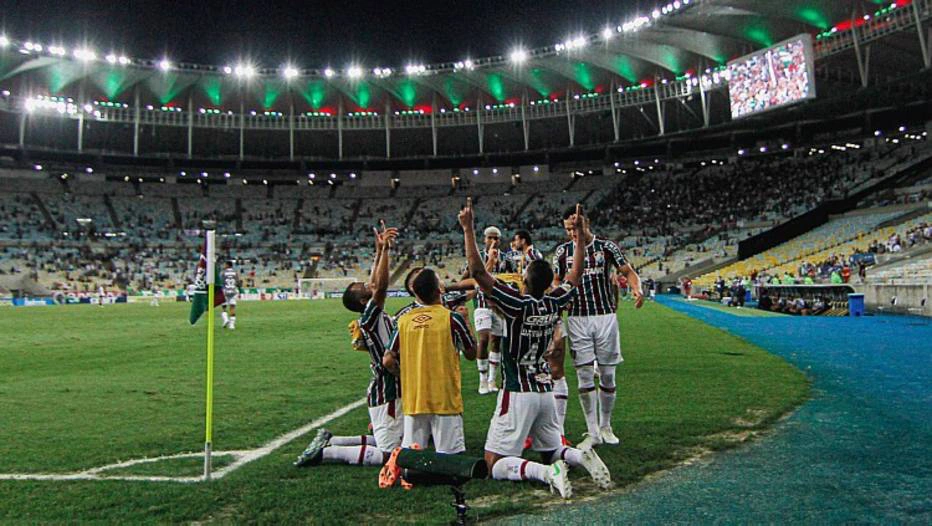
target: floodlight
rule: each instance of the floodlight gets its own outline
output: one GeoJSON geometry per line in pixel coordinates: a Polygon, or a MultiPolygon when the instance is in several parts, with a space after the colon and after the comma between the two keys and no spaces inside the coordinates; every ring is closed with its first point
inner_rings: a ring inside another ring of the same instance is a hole
{"type": "Polygon", "coordinates": [[[528,56],[527,51],[519,48],[511,52],[510,57],[511,62],[518,64],[522,63],[527,60],[528,56]]]}
{"type": "Polygon", "coordinates": [[[80,48],[73,51],[73,57],[84,62],[88,62],[96,60],[97,57],[95,52],[92,50],[84,48],[80,48]]]}
{"type": "Polygon", "coordinates": [[[166,58],[167,59],[162,59],[158,64],[159,69],[165,72],[169,71],[172,67],[172,63],[166,58]]]}
{"type": "Polygon", "coordinates": [[[611,27],[607,27],[602,30],[601,36],[602,35],[603,40],[609,40],[613,37],[614,33],[614,31],[611,27]]]}
{"type": "Polygon", "coordinates": [[[363,71],[361,67],[356,65],[348,67],[346,71],[349,78],[356,79],[362,77],[363,71]]]}
{"type": "Polygon", "coordinates": [[[118,58],[116,55],[112,54],[108,54],[105,58],[106,61],[111,64],[115,64],[118,62],[118,58]]]}
{"type": "Polygon", "coordinates": [[[283,69],[283,74],[286,79],[293,79],[299,75],[298,69],[294,67],[289,65],[283,69]]]}
{"type": "Polygon", "coordinates": [[[7,36],[3,35],[0,35],[0,47],[5,47],[9,46],[10,42],[10,41],[7,36]]]}
{"type": "Polygon", "coordinates": [[[252,65],[244,64],[239,64],[234,69],[234,73],[237,77],[242,78],[252,78],[255,74],[255,69],[252,65]]]}
{"type": "Polygon", "coordinates": [[[324,72],[325,77],[330,78],[332,78],[335,74],[334,70],[333,70],[329,67],[325,69],[324,72]]]}

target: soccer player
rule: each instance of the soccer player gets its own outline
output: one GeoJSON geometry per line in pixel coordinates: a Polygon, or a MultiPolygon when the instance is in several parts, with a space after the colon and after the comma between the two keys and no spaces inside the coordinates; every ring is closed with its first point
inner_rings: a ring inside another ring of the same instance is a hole
{"type": "MultiPolygon", "coordinates": [[[[442,291],[441,302],[447,308],[458,313],[465,318],[468,316],[468,310],[466,306],[466,302],[474,297],[474,293],[475,284],[473,280],[467,279],[447,287],[442,285],[442,291]]],[[[424,267],[415,267],[409,271],[405,278],[405,289],[411,297],[415,296],[412,287],[413,280],[424,267]]],[[[419,305],[416,300],[398,310],[393,317],[397,322],[400,317],[419,305]]]]}
{"type": "MultiPolygon", "coordinates": [[[[499,339],[505,335],[503,321],[491,308],[481,290],[478,290],[475,297],[474,323],[478,336],[478,343],[477,366],[480,377],[479,394],[486,394],[497,391],[496,382],[501,355],[499,351],[499,339]]],[[[480,255],[488,271],[495,273],[508,271],[508,261],[502,257],[500,251],[501,232],[496,226],[489,226],[483,231],[485,248],[480,255]]]]}
{"type": "MultiPolygon", "coordinates": [[[[547,484],[565,498],[572,497],[572,488],[567,476],[567,465],[586,469],[599,486],[606,490],[611,484],[610,473],[593,449],[583,451],[561,445],[561,429],[557,425],[549,368],[543,355],[549,347],[561,310],[575,298],[582,267],[582,250],[574,257],[573,268],[566,273],[566,281],[551,294],[544,293],[554,280],[553,271],[546,261],[536,259],[524,271],[523,282],[529,294],[525,295],[497,280],[486,269],[476,247],[471,199],[458,217],[464,231],[465,249],[471,275],[503,315],[507,325],[507,334],[503,340],[502,366],[504,382],[488,432],[485,447],[485,459],[495,480],[536,480],[547,484]],[[549,466],[520,458],[527,436],[532,437],[532,448],[540,453],[549,466]]],[[[575,220],[580,226],[583,221],[581,211],[575,220]]]]}
{"type": "Polygon", "coordinates": [[[298,466],[316,465],[326,461],[360,465],[382,465],[391,453],[401,442],[403,431],[401,388],[398,378],[387,370],[382,363],[395,323],[392,317],[383,311],[389,282],[390,251],[398,232],[396,228],[386,228],[380,233],[376,230],[376,254],[369,281],[365,283],[356,282],[349,285],[343,294],[343,303],[347,309],[361,314],[358,324],[366,348],[369,353],[372,376],[368,389],[367,399],[374,436],[357,436],[335,437],[327,429],[320,429],[316,436],[294,464],[298,466]]]}
{"type": "Polygon", "coordinates": [[[459,351],[469,360],[476,359],[476,344],[468,324],[460,314],[450,311],[442,305],[440,281],[434,270],[426,268],[418,272],[411,284],[418,306],[399,318],[383,363],[388,370],[400,377],[404,410],[404,428],[402,447],[408,448],[415,444],[425,448],[432,437],[435,450],[440,453],[456,454],[465,451],[462,414],[463,408],[459,351]]]}
{"type": "Polygon", "coordinates": [[[587,426],[587,435],[579,447],[584,449],[601,444],[617,445],[619,441],[612,429],[611,419],[616,399],[615,369],[622,362],[615,297],[611,284],[613,270],[626,277],[637,308],[642,307],[643,299],[640,277],[627,262],[617,244],[609,240],[594,236],[589,227],[588,218],[576,221],[576,210],[572,207],[564,215],[564,227],[571,240],[557,247],[553,260],[557,277],[563,279],[571,269],[575,246],[585,247],[584,260],[579,295],[572,304],[568,313],[566,329],[577,374],[580,400],[587,426]],[[595,383],[595,363],[597,362],[600,381],[598,394],[595,383]]]}
{"type": "Polygon", "coordinates": [[[236,271],[233,267],[233,262],[229,260],[224,263],[224,269],[222,273],[224,301],[221,315],[223,322],[222,327],[235,331],[237,298],[239,293],[238,284],[238,276],[236,271]]]}
{"type": "Polygon", "coordinates": [[[511,254],[513,263],[512,265],[515,272],[519,273],[523,273],[525,268],[533,261],[543,259],[543,254],[533,246],[531,235],[528,231],[523,229],[515,232],[512,243],[514,249],[511,254]]]}
{"type": "Polygon", "coordinates": [[[106,292],[104,287],[102,284],[99,286],[98,293],[98,305],[101,307],[105,306],[104,305],[106,296],[106,292]]]}

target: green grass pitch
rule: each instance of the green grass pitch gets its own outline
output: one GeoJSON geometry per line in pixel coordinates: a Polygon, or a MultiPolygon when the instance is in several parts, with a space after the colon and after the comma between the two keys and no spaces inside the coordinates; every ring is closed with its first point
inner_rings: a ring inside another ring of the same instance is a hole
{"type": "MultiPolygon", "coordinates": [[[[145,304],[9,309],[0,312],[0,473],[67,473],[136,458],[200,451],[203,441],[205,323],[191,328],[187,322],[188,305],[172,303],[156,308],[145,304]]],[[[653,303],[638,312],[624,302],[620,314],[625,362],[620,371],[616,426],[622,445],[598,449],[620,488],[703,450],[731,447],[730,435],[767,426],[807,397],[806,377],[785,362],[737,338],[653,303]]],[[[403,522],[438,523],[452,519],[448,488],[422,486],[412,491],[377,489],[377,469],[337,465],[298,470],[290,464],[310,438],[308,434],[212,483],[125,481],[0,481],[0,522],[70,522],[80,520],[116,523],[213,521],[283,523],[403,522]]],[[[367,354],[349,350],[346,325],[353,317],[335,300],[294,302],[240,303],[236,332],[217,330],[214,448],[218,450],[251,449],[363,397],[368,379],[367,354]]],[[[534,483],[475,481],[466,486],[473,514],[483,519],[538,509],[556,499],[534,483]]],[[[473,362],[463,363],[466,439],[470,454],[480,455],[496,399],[476,394],[477,372],[473,362]]],[[[121,474],[195,476],[201,471],[199,459],[177,459],[122,469],[121,474]]],[[[361,407],[327,425],[337,434],[365,434],[369,415],[361,407]]],[[[570,439],[578,441],[584,427],[570,371],[571,397],[566,427],[570,439]]],[[[599,495],[580,473],[572,474],[578,497],[599,495]]],[[[402,305],[402,300],[390,300],[390,310],[402,305]]]]}

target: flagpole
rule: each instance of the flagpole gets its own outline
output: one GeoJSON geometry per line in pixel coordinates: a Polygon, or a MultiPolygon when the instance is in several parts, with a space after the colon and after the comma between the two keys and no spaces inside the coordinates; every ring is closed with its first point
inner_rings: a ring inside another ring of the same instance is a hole
{"type": "Polygon", "coordinates": [[[214,267],[215,257],[215,230],[206,230],[206,252],[207,264],[206,278],[208,286],[207,328],[207,348],[205,434],[204,457],[204,480],[208,482],[211,478],[211,465],[213,413],[214,334],[214,308],[215,286],[215,271],[214,267]]]}

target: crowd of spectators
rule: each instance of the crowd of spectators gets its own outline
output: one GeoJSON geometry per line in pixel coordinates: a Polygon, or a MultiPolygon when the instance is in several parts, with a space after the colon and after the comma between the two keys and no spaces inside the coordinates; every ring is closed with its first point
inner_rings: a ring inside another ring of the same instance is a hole
{"type": "MultiPolygon", "coordinates": [[[[532,232],[537,248],[547,252],[566,238],[559,219],[567,208],[584,200],[596,233],[618,240],[634,262],[655,262],[661,273],[672,267],[668,255],[690,244],[689,262],[704,254],[725,255],[747,223],[772,224],[809,209],[827,196],[842,194],[850,187],[878,174],[883,148],[798,156],[777,155],[685,169],[636,171],[626,175],[596,175],[550,183],[514,187],[509,183],[474,185],[468,191],[441,186],[400,189],[391,197],[370,197],[363,191],[321,195],[309,199],[286,195],[262,199],[222,193],[190,196],[182,185],[127,186],[112,194],[108,190],[119,183],[95,183],[94,192],[72,192],[67,185],[47,184],[38,189],[39,203],[31,197],[35,192],[0,194],[0,241],[10,245],[0,253],[0,272],[27,273],[61,287],[90,287],[104,280],[115,287],[141,289],[184,286],[198,247],[190,242],[204,219],[216,220],[223,234],[224,256],[241,262],[240,271],[251,284],[292,284],[298,277],[310,277],[311,270],[333,276],[358,276],[369,267],[372,247],[359,242],[382,219],[403,229],[399,253],[415,264],[428,264],[458,276],[462,247],[456,235],[455,213],[467,193],[476,197],[476,208],[482,222],[502,227],[506,236],[520,227],[532,232]],[[89,225],[76,222],[81,216],[94,219],[89,225]],[[40,207],[44,200],[51,223],[40,207]]],[[[910,232],[870,251],[895,251],[930,237],[928,227],[910,232]]],[[[819,277],[845,261],[840,258],[799,269],[800,280],[815,273],[819,277]]]]}

